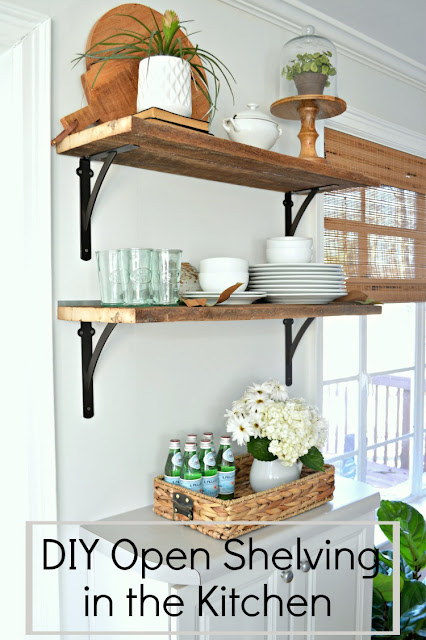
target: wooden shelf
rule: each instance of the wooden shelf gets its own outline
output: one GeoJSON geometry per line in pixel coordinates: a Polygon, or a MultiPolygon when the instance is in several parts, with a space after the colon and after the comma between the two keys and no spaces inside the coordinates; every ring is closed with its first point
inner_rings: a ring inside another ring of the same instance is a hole
{"type": "Polygon", "coordinates": [[[306,160],[237,143],[183,127],[152,119],[143,119],[135,114],[69,135],[56,146],[57,153],[79,157],[91,157],[95,160],[106,157],[95,157],[121,147],[135,145],[133,149],[117,154],[113,163],[134,167],[281,192],[307,191],[317,187],[324,191],[361,186],[378,186],[378,182],[361,174],[337,169],[324,161],[306,160]]]}
{"type": "Polygon", "coordinates": [[[172,322],[223,321],[237,321],[269,319],[306,318],[348,315],[376,315],[381,313],[381,307],[351,303],[341,304],[311,305],[277,304],[263,303],[248,305],[220,305],[213,307],[195,307],[191,308],[183,306],[169,307],[154,306],[148,307],[114,307],[102,306],[100,301],[60,301],[58,305],[58,319],[68,321],[121,324],[172,322]]]}

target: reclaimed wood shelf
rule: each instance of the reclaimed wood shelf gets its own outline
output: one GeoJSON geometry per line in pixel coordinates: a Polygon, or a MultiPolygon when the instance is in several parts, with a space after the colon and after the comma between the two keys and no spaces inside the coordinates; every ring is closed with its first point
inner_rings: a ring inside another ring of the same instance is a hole
{"type": "Polygon", "coordinates": [[[249,305],[220,305],[212,307],[162,306],[138,307],[113,307],[103,306],[100,301],[60,301],[58,305],[58,319],[67,321],[86,322],[95,322],[113,324],[125,324],[175,322],[220,321],[237,321],[271,319],[282,319],[307,318],[350,315],[376,315],[381,313],[381,307],[351,303],[340,304],[336,303],[318,305],[306,304],[283,304],[261,303],[249,305]]]}
{"type": "Polygon", "coordinates": [[[359,173],[337,169],[326,162],[316,163],[219,138],[181,126],[153,119],[144,119],[136,114],[96,126],[68,136],[56,146],[57,153],[100,160],[113,150],[125,148],[115,156],[113,163],[117,164],[215,181],[281,192],[292,192],[309,191],[315,188],[325,191],[361,186],[378,186],[377,181],[359,173]]]}

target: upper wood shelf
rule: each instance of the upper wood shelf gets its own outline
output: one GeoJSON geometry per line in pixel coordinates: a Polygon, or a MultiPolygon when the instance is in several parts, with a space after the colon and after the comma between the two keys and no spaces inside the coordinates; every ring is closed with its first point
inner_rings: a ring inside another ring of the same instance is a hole
{"type": "Polygon", "coordinates": [[[309,305],[279,304],[263,303],[248,305],[220,305],[213,307],[194,307],[190,308],[185,306],[117,307],[102,306],[100,301],[60,301],[58,305],[58,319],[69,321],[109,323],[115,324],[124,323],[132,324],[141,323],[200,321],[230,321],[297,318],[319,317],[349,315],[375,315],[381,313],[381,307],[349,303],[343,304],[309,305]]]}
{"type": "Polygon", "coordinates": [[[305,160],[237,143],[183,127],[152,119],[144,119],[135,115],[102,124],[68,136],[57,145],[57,153],[81,157],[91,157],[128,145],[136,145],[134,149],[118,154],[113,163],[134,167],[281,192],[304,191],[317,187],[324,191],[361,186],[378,186],[377,181],[355,172],[344,171],[331,166],[325,161],[305,160]]]}

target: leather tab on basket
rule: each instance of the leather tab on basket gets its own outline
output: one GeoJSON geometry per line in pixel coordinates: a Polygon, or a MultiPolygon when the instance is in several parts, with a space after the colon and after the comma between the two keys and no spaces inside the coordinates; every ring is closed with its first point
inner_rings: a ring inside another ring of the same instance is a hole
{"type": "Polygon", "coordinates": [[[173,516],[173,520],[180,519],[175,516],[184,516],[189,520],[193,520],[193,500],[189,497],[183,493],[178,493],[176,492],[172,494],[173,516]]]}

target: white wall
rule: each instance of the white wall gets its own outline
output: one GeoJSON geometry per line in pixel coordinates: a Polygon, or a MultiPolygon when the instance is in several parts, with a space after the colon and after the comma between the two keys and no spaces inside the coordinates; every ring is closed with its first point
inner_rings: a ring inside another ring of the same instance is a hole
{"type": "MultiPolygon", "coordinates": [[[[162,471],[168,437],[208,429],[219,435],[224,429],[223,412],[252,380],[260,381],[270,376],[284,378],[284,335],[282,322],[210,323],[118,326],[107,343],[95,375],[95,417],[89,421],[82,418],[80,347],[77,324],[55,321],[55,377],[59,519],[94,519],[148,504],[152,501],[152,476],[162,471]]],[[[197,265],[201,257],[220,255],[246,257],[252,262],[263,261],[263,239],[283,232],[283,202],[280,194],[115,166],[111,167],[96,205],[92,229],[93,249],[133,246],[181,247],[185,260],[197,265]]],[[[277,95],[280,48],[293,34],[216,0],[175,0],[172,5],[183,19],[193,18],[198,40],[230,66],[237,79],[235,109],[240,110],[249,101],[257,101],[265,111],[277,95]]],[[[54,299],[93,299],[99,297],[95,260],[85,264],[79,260],[79,193],[75,159],[55,156],[52,163],[54,299]]],[[[72,71],[70,61],[76,52],[83,51],[90,27],[102,14],[117,4],[117,0],[24,0],[20,3],[50,15],[53,19],[53,74],[52,137],[61,130],[59,118],[85,104],[79,78],[84,66],[72,71]]],[[[420,130],[422,112],[415,89],[342,57],[341,62],[341,94],[353,106],[420,130]],[[406,107],[412,104],[408,121],[406,107]]],[[[316,375],[315,327],[311,328],[297,355],[293,392],[315,401],[316,375]]],[[[213,133],[222,137],[221,120],[235,110],[225,89],[220,97],[220,112],[214,122],[213,133]]],[[[296,126],[285,124],[289,136],[276,149],[297,155],[296,126]]],[[[317,223],[314,206],[305,220],[302,232],[316,234],[317,223]]],[[[158,0],[151,0],[152,7],[163,12],[168,7],[158,0]]],[[[103,328],[96,325],[97,337],[103,328]]]]}

